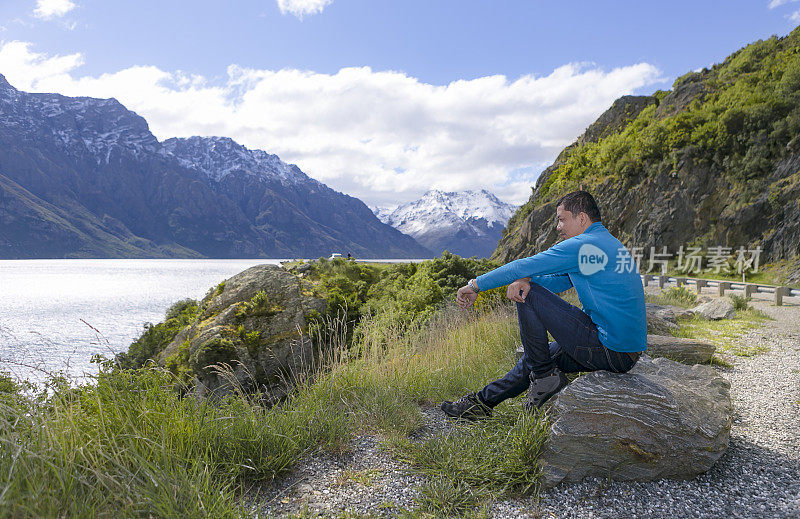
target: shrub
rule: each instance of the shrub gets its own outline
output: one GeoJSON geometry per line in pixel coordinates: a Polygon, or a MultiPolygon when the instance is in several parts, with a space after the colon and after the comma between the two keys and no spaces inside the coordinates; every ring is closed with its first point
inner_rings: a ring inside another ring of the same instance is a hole
{"type": "Polygon", "coordinates": [[[662,295],[665,300],[679,306],[688,306],[696,304],[697,300],[697,293],[688,289],[684,286],[680,287],[673,287],[663,290],[662,295]]]}
{"type": "Polygon", "coordinates": [[[730,298],[734,308],[736,311],[747,310],[749,307],[749,303],[752,298],[738,295],[731,295],[730,298]]]}
{"type": "Polygon", "coordinates": [[[217,364],[223,363],[231,365],[239,359],[234,343],[229,339],[220,337],[216,337],[204,343],[191,352],[189,356],[189,365],[194,372],[198,374],[202,370],[208,370],[209,366],[213,366],[217,364]]]}
{"type": "Polygon", "coordinates": [[[256,293],[249,301],[239,303],[235,312],[235,316],[240,319],[258,316],[272,316],[284,310],[280,305],[270,302],[269,298],[265,291],[261,290],[256,293]]]}
{"type": "Polygon", "coordinates": [[[153,358],[171,343],[179,332],[186,326],[193,322],[199,314],[199,309],[197,301],[190,299],[185,299],[172,304],[165,314],[165,321],[159,324],[145,323],[142,335],[130,345],[127,353],[121,353],[116,356],[116,360],[120,368],[127,369],[135,369],[143,366],[148,360],[153,358]]]}

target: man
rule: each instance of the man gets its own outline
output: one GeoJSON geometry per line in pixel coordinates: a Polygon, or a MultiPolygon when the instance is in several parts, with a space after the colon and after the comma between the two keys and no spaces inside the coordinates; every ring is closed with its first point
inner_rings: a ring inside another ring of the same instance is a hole
{"type": "Polygon", "coordinates": [[[635,263],[627,250],[602,224],[599,210],[593,197],[587,191],[576,191],[566,195],[557,202],[557,230],[562,241],[550,248],[533,256],[516,260],[469,281],[468,285],[459,289],[456,300],[463,309],[472,305],[481,291],[507,285],[507,297],[517,303],[519,325],[524,354],[512,370],[477,393],[471,393],[454,402],[442,402],[441,409],[450,417],[474,419],[491,416],[493,407],[528,390],[523,406],[530,411],[540,407],[568,383],[564,373],[601,370],[623,373],[631,369],[646,348],[646,318],[643,286],[635,263]],[[575,287],[583,309],[573,306],[554,294],[575,287]],[[548,331],[555,340],[548,343],[548,331]]]}

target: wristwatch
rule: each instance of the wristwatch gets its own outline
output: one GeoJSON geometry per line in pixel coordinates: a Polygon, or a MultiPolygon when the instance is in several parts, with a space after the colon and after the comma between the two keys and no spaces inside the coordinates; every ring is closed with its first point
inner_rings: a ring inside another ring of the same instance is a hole
{"type": "Polygon", "coordinates": [[[475,279],[471,279],[468,281],[468,285],[475,293],[479,293],[481,291],[480,290],[477,286],[476,281],[475,279]]]}

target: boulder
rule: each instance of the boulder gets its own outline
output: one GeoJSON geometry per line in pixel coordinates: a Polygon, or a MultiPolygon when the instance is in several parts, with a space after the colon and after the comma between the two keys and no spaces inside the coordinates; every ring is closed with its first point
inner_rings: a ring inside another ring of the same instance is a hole
{"type": "Polygon", "coordinates": [[[735,310],[731,302],[723,299],[716,299],[701,304],[690,311],[704,318],[712,320],[727,319],[731,318],[735,316],[735,310]]]}
{"type": "Polygon", "coordinates": [[[682,338],[670,336],[648,334],[647,339],[647,354],[653,357],[664,357],[669,359],[687,364],[704,364],[710,362],[715,350],[715,346],[711,343],[707,341],[696,339],[682,338]]]}
{"type": "Polygon", "coordinates": [[[692,311],[678,306],[670,305],[659,305],[651,303],[646,303],[646,312],[648,316],[656,316],[669,322],[677,324],[678,319],[688,318],[694,315],[692,311]]]}
{"type": "Polygon", "coordinates": [[[247,390],[257,388],[276,398],[281,398],[290,384],[292,376],[313,360],[315,353],[312,341],[305,332],[310,318],[325,311],[326,300],[314,297],[301,287],[301,280],[295,275],[275,265],[258,265],[239,273],[210,291],[200,304],[203,311],[194,322],[179,332],[174,339],[156,358],[162,365],[177,364],[179,368],[195,376],[197,394],[204,396],[208,394],[223,395],[233,390],[236,384],[247,390]],[[221,374],[211,366],[218,363],[228,363],[233,370],[232,376],[221,374]]]}
{"type": "Polygon", "coordinates": [[[597,371],[577,378],[552,399],[547,412],[551,423],[550,432],[539,459],[542,470],[542,485],[547,488],[563,482],[579,482],[588,476],[627,481],[646,481],[664,478],[689,479],[708,470],[725,451],[729,444],[732,413],[729,383],[710,366],[697,365],[689,366],[663,358],[652,359],[644,354],[631,371],[625,374],[597,371]]]}
{"type": "Polygon", "coordinates": [[[668,320],[654,313],[649,312],[646,314],[647,322],[647,331],[649,334],[664,335],[672,335],[672,330],[678,329],[676,322],[668,320]]]}
{"type": "Polygon", "coordinates": [[[668,336],[672,335],[672,331],[678,328],[677,319],[689,318],[693,315],[693,311],[673,305],[658,305],[650,303],[646,303],[647,331],[651,334],[668,336]]]}

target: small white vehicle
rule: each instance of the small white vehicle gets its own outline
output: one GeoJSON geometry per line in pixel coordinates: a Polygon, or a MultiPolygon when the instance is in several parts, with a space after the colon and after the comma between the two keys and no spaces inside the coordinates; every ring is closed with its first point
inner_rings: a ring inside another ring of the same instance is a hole
{"type": "Polygon", "coordinates": [[[339,253],[332,253],[330,257],[328,258],[331,260],[335,258],[338,258],[343,256],[339,253]]]}

